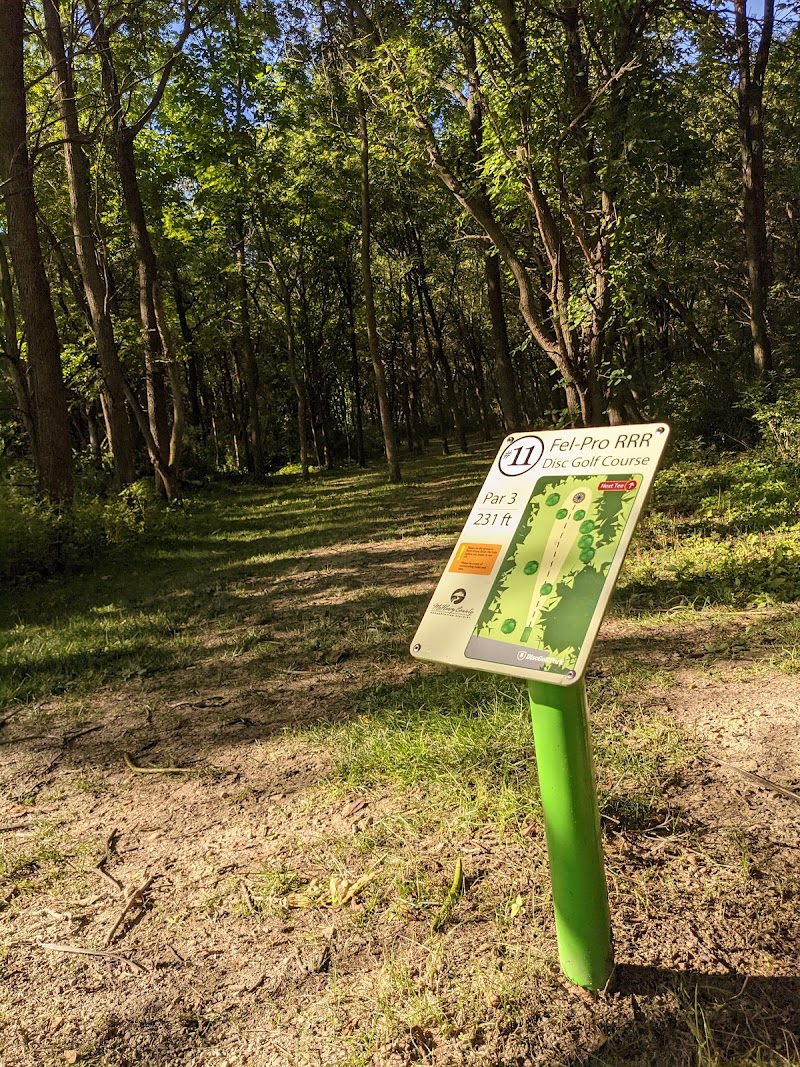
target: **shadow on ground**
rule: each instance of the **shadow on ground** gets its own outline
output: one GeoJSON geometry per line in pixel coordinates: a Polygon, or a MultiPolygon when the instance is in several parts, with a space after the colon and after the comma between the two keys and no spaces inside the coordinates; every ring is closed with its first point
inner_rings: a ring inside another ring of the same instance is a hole
{"type": "Polygon", "coordinates": [[[606,1029],[604,1043],[587,1061],[585,1055],[570,1060],[570,1067],[588,1063],[596,1067],[649,1064],[667,1067],[700,1063],[800,1063],[800,976],[780,977],[749,976],[738,971],[720,975],[628,964],[618,965],[608,995],[611,1003],[627,1002],[631,1010],[629,1021],[606,1029]]]}

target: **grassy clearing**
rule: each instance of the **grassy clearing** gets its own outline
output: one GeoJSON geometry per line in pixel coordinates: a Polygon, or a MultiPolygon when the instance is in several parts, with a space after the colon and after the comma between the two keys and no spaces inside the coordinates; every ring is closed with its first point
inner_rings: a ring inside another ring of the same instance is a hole
{"type": "MultiPolygon", "coordinates": [[[[357,573],[338,566],[334,545],[357,541],[389,543],[415,535],[423,525],[427,537],[453,536],[485,459],[418,461],[413,474],[424,481],[386,487],[378,474],[320,475],[310,486],[281,475],[264,488],[245,483],[225,484],[183,504],[164,527],[93,562],[89,554],[80,573],[39,583],[32,589],[6,589],[2,617],[10,623],[0,633],[0,705],[35,702],[63,692],[86,693],[116,680],[148,676],[198,660],[211,618],[215,632],[235,631],[235,639],[222,650],[230,658],[255,646],[270,651],[269,613],[262,587],[279,582],[282,574],[326,563],[315,554],[326,549],[329,569],[342,571],[339,593],[354,592],[377,619],[364,621],[365,639],[382,626],[381,604],[395,606],[387,590],[361,589],[357,573]]],[[[301,656],[317,641],[329,640],[324,619],[297,618],[301,656]]]]}
{"type": "MultiPolygon", "coordinates": [[[[308,487],[283,474],[265,485],[228,482],[190,500],[153,534],[72,574],[8,593],[0,644],[0,739],[18,759],[23,737],[34,738],[29,771],[5,783],[30,836],[0,835],[0,897],[7,919],[38,926],[44,906],[79,896],[88,932],[107,930],[118,903],[93,916],[92,873],[109,826],[124,825],[137,844],[128,880],[141,881],[143,862],[160,847],[164,883],[142,923],[124,935],[144,953],[148,928],[195,961],[191,982],[165,962],[152,970],[154,991],[181,1008],[150,1024],[151,1002],[117,1023],[117,1038],[85,1037],[80,1063],[124,1064],[133,1032],[161,1035],[142,1055],[152,1063],[214,1064],[213,1049],[229,1049],[233,1064],[303,1063],[315,1047],[348,1067],[422,1062],[487,1065],[538,1063],[752,1065],[800,1062],[787,1031],[791,996],[800,996],[797,868],[780,860],[781,836],[762,809],[723,791],[709,775],[702,740],[679,725],[668,701],[689,667],[699,680],[795,671],[800,660],[800,525],[795,523],[800,477],[751,457],[666,469],[624,571],[609,630],[588,677],[599,792],[620,968],[619,988],[588,1006],[558,984],[548,877],[526,694],[513,679],[414,664],[406,652],[409,638],[490,459],[488,449],[477,456],[412,460],[404,486],[385,486],[379,473],[320,473],[308,487]],[[150,764],[196,764],[201,773],[173,779],[126,774],[119,753],[130,749],[150,764]],[[72,744],[71,733],[101,722],[117,724],[112,745],[100,731],[72,744]],[[466,876],[438,929],[459,856],[466,876]],[[190,1005],[186,988],[203,980],[207,1003],[190,1005]],[[236,975],[251,959],[264,957],[265,974],[236,975]],[[237,946],[225,973],[214,970],[229,944],[237,946]]],[[[19,951],[19,934],[7,933],[3,952],[19,951]]]]}
{"type": "MultiPolygon", "coordinates": [[[[270,632],[270,606],[263,587],[279,582],[282,574],[314,566],[327,570],[329,594],[364,608],[359,625],[347,634],[348,640],[397,655],[426,598],[403,595],[414,570],[404,569],[396,586],[389,564],[386,585],[363,587],[357,568],[344,566],[335,548],[356,541],[390,545],[421,535],[443,544],[457,533],[491,453],[487,450],[471,458],[443,457],[408,461],[409,481],[401,486],[384,485],[379,474],[321,474],[308,486],[281,475],[263,489],[247,483],[225,484],[186,502],[164,527],[93,562],[89,556],[81,573],[6,592],[3,615],[9,624],[0,631],[0,706],[41,701],[61,692],[86,693],[116,680],[148,676],[196,662],[210,621],[223,638],[222,659],[253,652],[286,654],[270,632]]],[[[793,469],[746,457],[709,465],[682,464],[661,472],[652,506],[635,539],[612,609],[618,615],[660,616],[667,609],[682,623],[700,608],[712,613],[730,608],[768,608],[800,599],[800,478],[793,469]]],[[[323,611],[297,615],[298,656],[336,654],[342,635],[340,622],[323,611]]],[[[774,664],[792,671],[800,648],[800,619],[779,635],[774,664]]],[[[755,620],[740,637],[741,650],[775,640],[771,626],[755,620]]]]}
{"type": "Polygon", "coordinates": [[[660,472],[649,514],[640,526],[633,551],[620,586],[619,599],[629,608],[709,607],[727,605],[758,608],[786,601],[795,602],[800,596],[800,526],[800,481],[795,467],[774,464],[768,458],[748,456],[726,459],[709,466],[686,462],[660,472]]]}

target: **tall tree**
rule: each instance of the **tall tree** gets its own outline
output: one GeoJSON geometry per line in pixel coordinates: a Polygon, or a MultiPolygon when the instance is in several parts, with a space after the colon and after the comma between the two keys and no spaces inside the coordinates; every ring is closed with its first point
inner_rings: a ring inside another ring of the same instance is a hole
{"type": "Polygon", "coordinates": [[[384,363],[381,355],[378,333],[372,272],[372,208],[370,178],[370,141],[366,97],[361,89],[356,89],[355,94],[359,136],[359,155],[361,170],[361,268],[368,343],[372,363],[387,465],[391,482],[398,483],[402,480],[400,461],[384,363]]]}
{"type": "Polygon", "coordinates": [[[736,49],[738,62],[737,109],[743,192],[743,220],[745,236],[749,302],[749,318],[755,368],[763,375],[773,370],[772,348],[767,315],[767,301],[770,278],[770,264],[767,234],[764,154],[764,88],[774,28],[774,0],[764,0],[761,30],[754,59],[751,47],[751,24],[756,21],[748,16],[747,0],[734,0],[736,49]]]}
{"type": "Polygon", "coordinates": [[[0,182],[8,224],[8,241],[26,334],[26,349],[33,419],[36,441],[34,452],[41,488],[54,500],[69,500],[73,491],[72,453],[67,402],[60,357],[60,341],[36,223],[37,207],[27,141],[25,88],[23,70],[23,0],[0,0],[0,182]]]}
{"type": "MultiPolygon", "coordinates": [[[[494,362],[501,408],[506,431],[510,432],[521,428],[522,422],[518,392],[511,357],[502,291],[502,280],[500,259],[494,246],[484,251],[484,267],[492,331],[494,362]]],[[[494,211],[482,170],[484,162],[484,121],[480,76],[473,29],[468,17],[459,26],[459,35],[464,59],[469,91],[466,101],[470,139],[476,168],[481,175],[476,194],[482,201],[487,214],[493,217],[494,211]]]]}
{"type": "Polygon", "coordinates": [[[61,124],[74,245],[102,374],[102,404],[118,483],[123,486],[133,481],[136,475],[133,440],[125,404],[125,390],[111,314],[108,288],[98,260],[91,209],[89,164],[84,151],[78,113],[74,73],[66,52],[61,18],[57,0],[42,0],[45,20],[47,46],[51,61],[55,95],[61,124]]]}
{"type": "Polygon", "coordinates": [[[136,121],[129,123],[122,99],[109,30],[98,0],[86,0],[86,9],[92,28],[101,71],[101,80],[111,123],[113,147],[138,266],[140,314],[144,344],[149,425],[145,435],[151,459],[166,496],[170,500],[179,494],[178,470],[183,424],[182,387],[165,310],[160,272],[143,201],[134,149],[135,139],[156,111],[166,89],[172,69],[191,30],[194,10],[185,6],[184,23],[177,41],[161,70],[158,83],[151,99],[136,121]],[[166,365],[172,394],[172,426],[170,430],[162,365],[166,365]]]}
{"type": "Polygon", "coordinates": [[[529,0],[498,0],[491,19],[478,7],[457,12],[435,1],[409,26],[398,24],[394,8],[374,10],[370,20],[380,41],[379,59],[368,72],[389,109],[415,126],[433,171],[490,240],[518,285],[520,311],[534,343],[551,359],[561,379],[571,420],[591,424],[626,417],[627,397],[614,343],[612,258],[632,104],[642,81],[652,75],[657,38],[650,31],[659,11],[659,0],[641,0],[612,8],[595,9],[584,0],[564,0],[553,9],[529,0]],[[485,75],[479,79],[483,116],[492,126],[493,149],[478,168],[466,166],[453,152],[448,121],[456,104],[467,115],[469,101],[461,88],[470,80],[455,46],[456,22],[470,20],[485,75]],[[489,210],[483,192],[491,175],[494,197],[501,203],[500,185],[517,210],[511,217],[489,210]]]}
{"type": "Polygon", "coordinates": [[[36,434],[30,395],[24,366],[19,347],[17,322],[12,280],[7,253],[7,236],[0,233],[0,300],[3,320],[2,353],[7,361],[19,417],[27,435],[34,462],[34,467],[38,470],[38,459],[36,455],[36,434]]]}

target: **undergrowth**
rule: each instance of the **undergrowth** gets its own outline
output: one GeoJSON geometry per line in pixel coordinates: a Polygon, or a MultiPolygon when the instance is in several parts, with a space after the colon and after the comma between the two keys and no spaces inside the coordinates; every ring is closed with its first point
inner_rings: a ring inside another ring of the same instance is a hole
{"type": "Polygon", "coordinates": [[[800,599],[800,468],[762,452],[715,459],[711,462],[683,461],[660,472],[647,515],[638,528],[615,598],[617,605],[638,608],[670,608],[682,605],[756,607],[800,599]]]}
{"type": "Polygon", "coordinates": [[[147,532],[155,531],[163,522],[165,510],[157,498],[150,482],[136,482],[120,492],[99,492],[96,482],[79,486],[73,501],[68,505],[57,505],[40,498],[28,487],[6,479],[0,488],[0,582],[22,584],[48,577],[53,574],[82,569],[86,564],[111,547],[130,544],[147,532]]]}

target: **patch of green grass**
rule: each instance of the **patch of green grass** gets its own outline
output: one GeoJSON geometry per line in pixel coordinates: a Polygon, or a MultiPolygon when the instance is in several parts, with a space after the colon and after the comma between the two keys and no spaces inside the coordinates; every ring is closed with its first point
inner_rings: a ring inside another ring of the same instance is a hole
{"type": "Polygon", "coordinates": [[[273,869],[265,869],[247,884],[246,891],[247,896],[246,905],[252,903],[253,909],[259,914],[266,915],[283,914],[286,910],[285,899],[287,895],[300,889],[304,884],[304,880],[298,872],[285,864],[273,869]]]}
{"type": "Polygon", "coordinates": [[[699,607],[710,605],[758,606],[800,599],[800,469],[788,464],[777,465],[764,455],[755,453],[718,459],[707,464],[678,463],[660,471],[647,514],[637,530],[615,599],[618,607],[650,608],[689,605],[699,607]]]}
{"type": "Polygon", "coordinates": [[[619,601],[630,607],[653,607],[725,605],[758,607],[800,598],[800,524],[765,532],[723,538],[698,534],[684,536],[677,530],[673,543],[664,545],[660,552],[649,551],[642,542],[647,532],[640,531],[637,549],[629,560],[619,591],[619,601]]]}
{"type": "Polygon", "coordinates": [[[159,506],[151,483],[145,480],[137,482],[116,493],[101,475],[84,472],[78,481],[75,497],[69,505],[56,505],[37,498],[33,491],[7,477],[0,478],[0,582],[24,583],[37,581],[51,574],[83,570],[87,560],[99,557],[114,560],[114,550],[124,545],[130,549],[145,535],[155,534],[165,527],[174,510],[159,506]]]}
{"type": "Polygon", "coordinates": [[[85,770],[72,779],[72,787],[77,792],[89,794],[91,796],[98,797],[107,791],[108,787],[105,775],[100,771],[85,770]]]}
{"type": "Polygon", "coordinates": [[[404,787],[419,786],[435,791],[441,801],[448,794],[452,804],[460,808],[468,822],[478,823],[489,814],[503,822],[523,817],[535,804],[535,788],[532,783],[533,749],[524,690],[513,680],[491,675],[468,675],[452,673],[427,673],[407,686],[379,687],[364,696],[357,720],[321,730],[318,738],[334,746],[337,756],[336,777],[350,788],[361,788],[388,780],[404,787]]]}
{"type": "Polygon", "coordinates": [[[16,898],[51,885],[65,876],[65,868],[69,853],[65,850],[63,842],[52,824],[36,827],[32,836],[19,839],[4,834],[0,840],[0,909],[11,904],[16,898]]]}
{"type": "Polygon", "coordinates": [[[128,614],[121,608],[104,605],[103,609],[66,617],[53,624],[20,624],[0,634],[0,661],[4,665],[0,677],[0,706],[28,701],[72,690],[79,692],[90,691],[114,679],[126,680],[149,675],[181,663],[180,624],[166,611],[138,611],[128,614]]]}
{"type": "Polygon", "coordinates": [[[669,688],[673,683],[673,677],[670,672],[654,666],[650,663],[633,661],[626,664],[604,662],[601,668],[599,661],[590,668],[587,683],[587,689],[590,707],[614,705],[622,698],[640,694],[646,699],[646,693],[654,688],[669,688]]]}
{"type": "MultiPolygon", "coordinates": [[[[383,781],[426,793],[425,809],[445,809],[450,830],[476,828],[489,822],[502,830],[520,828],[524,823],[541,818],[527,691],[522,683],[498,675],[469,675],[458,672],[431,672],[402,687],[377,687],[362,698],[357,719],[315,731],[317,739],[333,746],[335,756],[334,782],[351,790],[370,788],[383,781]]],[[[665,788],[690,754],[684,735],[672,724],[646,711],[619,707],[619,696],[663,684],[665,675],[636,668],[593,684],[592,726],[599,781],[602,813],[625,828],[639,830],[656,826],[667,816],[663,798],[665,788]]]]}
{"type": "Polygon", "coordinates": [[[800,503],[800,470],[793,464],[777,462],[766,453],[756,451],[727,457],[710,457],[706,463],[686,462],[672,464],[659,473],[653,507],[665,518],[674,520],[687,533],[717,534],[744,533],[774,529],[778,526],[795,524],[800,503]]]}

